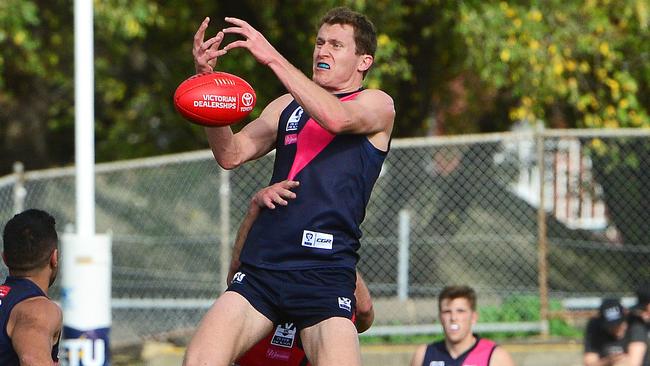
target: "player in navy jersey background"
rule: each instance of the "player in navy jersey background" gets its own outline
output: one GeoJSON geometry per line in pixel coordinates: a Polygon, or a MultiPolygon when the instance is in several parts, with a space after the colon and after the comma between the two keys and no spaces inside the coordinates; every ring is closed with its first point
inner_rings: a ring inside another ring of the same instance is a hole
{"type": "Polygon", "coordinates": [[[444,339],[427,345],[422,345],[417,348],[411,361],[411,366],[425,366],[434,365],[457,366],[469,365],[478,366],[514,366],[514,362],[508,352],[491,341],[480,337],[471,330],[479,317],[476,311],[476,295],[473,289],[467,286],[447,286],[441,292],[438,298],[439,318],[443,329],[444,339]]]}
{"type": "Polygon", "coordinates": [[[261,64],[270,68],[288,91],[265,107],[259,117],[234,135],[230,127],[205,128],[216,161],[224,168],[231,169],[258,158],[275,149],[275,161],[270,185],[290,179],[301,182],[295,189],[297,196],[289,205],[262,211],[253,223],[240,257],[241,262],[227,291],[221,295],[202,320],[186,351],[185,365],[228,365],[265,336],[283,319],[292,319],[301,337],[306,354],[314,365],[361,365],[357,331],[350,319],[356,306],[354,295],[361,223],[371,192],[389,148],[395,113],[392,98],[381,90],[363,88],[363,78],[373,64],[377,41],[374,26],[365,16],[345,8],[334,8],[322,18],[314,48],[311,80],[292,65],[255,29],[242,19],[225,18],[232,25],[204,41],[209,18],[204,20],[194,38],[193,55],[197,72],[213,71],[219,58],[234,48],[245,48],[261,64]],[[242,37],[219,49],[225,33],[242,37]]]}
{"type": "Polygon", "coordinates": [[[62,313],[58,305],[47,297],[47,291],[54,281],[58,271],[58,238],[55,228],[55,221],[53,217],[41,210],[30,209],[14,216],[6,225],[3,232],[3,259],[9,270],[9,275],[0,287],[0,324],[3,328],[0,332],[0,365],[7,366],[58,365],[58,348],[62,322],[62,313]]]}

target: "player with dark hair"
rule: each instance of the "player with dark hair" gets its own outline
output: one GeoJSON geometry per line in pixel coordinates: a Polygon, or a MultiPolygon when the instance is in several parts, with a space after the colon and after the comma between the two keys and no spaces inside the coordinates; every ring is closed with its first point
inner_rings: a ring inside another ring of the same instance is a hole
{"type": "Polygon", "coordinates": [[[467,365],[484,366],[513,366],[514,362],[508,352],[491,341],[480,337],[471,331],[478,319],[478,314],[476,310],[476,295],[474,290],[467,286],[450,286],[444,288],[438,297],[439,317],[444,333],[444,340],[426,345],[422,345],[418,347],[411,361],[411,366],[425,366],[434,365],[457,366],[467,365]]]}
{"type": "Polygon", "coordinates": [[[14,216],[5,226],[3,234],[3,259],[9,270],[9,275],[0,287],[0,324],[2,328],[0,335],[0,366],[58,365],[58,348],[62,322],[62,314],[58,305],[48,298],[47,291],[54,281],[58,271],[58,236],[56,232],[54,218],[44,211],[31,209],[14,216]]]}
{"type": "Polygon", "coordinates": [[[271,331],[274,323],[291,318],[295,323],[310,361],[319,366],[361,364],[357,331],[351,320],[356,305],[354,295],[361,224],[370,195],[388,150],[395,112],[392,98],[381,90],[363,88],[364,75],[373,64],[376,41],[374,26],[366,17],[346,8],[335,8],[323,17],[316,37],[311,80],[288,62],[258,31],[241,19],[224,18],[232,25],[206,41],[204,37],[210,18],[202,23],[194,38],[193,54],[197,72],[213,71],[218,57],[237,47],[247,49],[258,62],[270,68],[288,91],[264,108],[259,117],[234,135],[230,127],[205,128],[216,161],[224,168],[231,169],[258,158],[275,149],[275,163],[270,184],[288,180],[300,181],[296,198],[290,205],[262,211],[253,224],[240,257],[241,263],[227,291],[219,297],[203,319],[187,350],[184,365],[228,365],[271,331]],[[224,34],[233,34],[243,37],[219,49],[224,34]]]}

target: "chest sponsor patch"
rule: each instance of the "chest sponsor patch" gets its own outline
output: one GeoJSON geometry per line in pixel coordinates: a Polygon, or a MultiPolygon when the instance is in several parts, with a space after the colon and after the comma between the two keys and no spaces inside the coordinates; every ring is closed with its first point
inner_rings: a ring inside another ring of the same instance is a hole
{"type": "Polygon", "coordinates": [[[285,147],[287,145],[294,144],[297,142],[298,136],[297,134],[289,134],[285,136],[284,143],[285,147]]]}
{"type": "Polygon", "coordinates": [[[445,362],[443,361],[431,361],[429,364],[429,366],[445,366],[445,362]]]}
{"type": "Polygon", "coordinates": [[[297,330],[293,323],[284,323],[277,326],[273,337],[270,344],[274,345],[288,348],[292,347],[294,342],[297,330]]]}
{"type": "Polygon", "coordinates": [[[303,111],[302,107],[298,106],[293,112],[291,116],[289,118],[286,127],[286,131],[288,132],[293,131],[297,131],[298,130],[299,122],[303,113],[303,111]]]}
{"type": "Polygon", "coordinates": [[[333,247],[333,234],[322,233],[313,231],[304,230],[302,238],[302,246],[310,247],[312,248],[327,249],[331,250],[333,247]]]}
{"type": "Polygon", "coordinates": [[[0,298],[3,298],[8,295],[11,289],[11,287],[6,285],[2,285],[1,287],[0,285],[0,298]]]}

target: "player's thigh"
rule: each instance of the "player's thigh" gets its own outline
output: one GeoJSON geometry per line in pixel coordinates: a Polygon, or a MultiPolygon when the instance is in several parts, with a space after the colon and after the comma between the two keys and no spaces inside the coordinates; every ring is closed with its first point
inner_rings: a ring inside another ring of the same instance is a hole
{"type": "Polygon", "coordinates": [[[361,365],[360,353],[358,339],[358,334],[354,325],[350,319],[339,317],[333,317],[306,328],[301,331],[301,338],[305,352],[312,365],[317,366],[354,366],[361,365]]]}
{"type": "Polygon", "coordinates": [[[258,311],[241,295],[232,291],[228,291],[221,295],[202,319],[187,349],[184,362],[184,366],[228,365],[265,336],[272,330],[273,323],[258,311]]]}

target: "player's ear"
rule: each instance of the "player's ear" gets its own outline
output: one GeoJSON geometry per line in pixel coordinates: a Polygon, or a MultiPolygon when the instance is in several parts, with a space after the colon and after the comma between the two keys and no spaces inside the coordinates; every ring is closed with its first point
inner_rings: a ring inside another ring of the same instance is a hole
{"type": "Polygon", "coordinates": [[[479,315],[477,311],[472,311],[472,324],[475,325],[477,323],[479,315]]]}
{"type": "Polygon", "coordinates": [[[52,252],[49,259],[50,266],[53,268],[57,268],[58,266],[58,249],[55,248],[52,252]]]}
{"type": "Polygon", "coordinates": [[[364,72],[368,70],[372,65],[374,61],[374,60],[373,56],[369,55],[361,55],[358,66],[358,70],[362,72],[364,72]]]}

